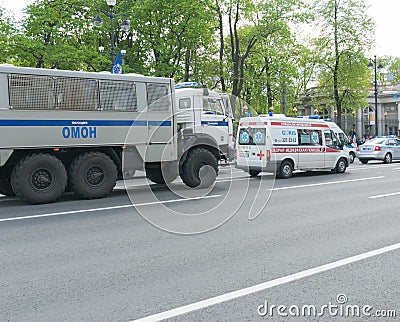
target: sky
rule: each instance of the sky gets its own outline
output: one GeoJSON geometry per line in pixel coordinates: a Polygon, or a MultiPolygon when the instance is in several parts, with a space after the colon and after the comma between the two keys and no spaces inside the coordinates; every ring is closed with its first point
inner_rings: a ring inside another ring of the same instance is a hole
{"type": "MultiPolygon", "coordinates": [[[[399,14],[400,10],[400,0],[365,0],[365,3],[370,6],[370,7],[367,13],[371,16],[376,23],[375,37],[375,46],[366,54],[371,56],[376,55],[379,57],[386,56],[391,56],[400,57],[400,41],[396,38],[399,27],[396,22],[396,21],[400,23],[400,18],[399,14]]],[[[22,10],[26,5],[34,2],[34,0],[0,0],[1,7],[12,11],[17,19],[23,16],[22,10]]]]}

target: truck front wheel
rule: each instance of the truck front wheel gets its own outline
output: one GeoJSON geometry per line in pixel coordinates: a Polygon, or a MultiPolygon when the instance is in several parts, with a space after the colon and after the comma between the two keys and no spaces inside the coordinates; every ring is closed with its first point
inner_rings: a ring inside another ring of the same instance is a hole
{"type": "Polygon", "coordinates": [[[189,187],[195,188],[196,187],[203,188],[207,188],[211,186],[215,181],[218,173],[218,163],[216,158],[212,152],[204,148],[193,148],[188,154],[186,159],[183,163],[180,170],[180,175],[183,182],[189,187]]]}
{"type": "Polygon", "coordinates": [[[11,184],[16,196],[23,200],[33,204],[38,204],[54,202],[57,198],[61,196],[64,191],[67,184],[67,173],[63,163],[57,157],[47,154],[43,154],[32,154],[20,160],[14,168],[11,175],[11,184]]]}
{"type": "Polygon", "coordinates": [[[73,160],[69,168],[69,178],[72,192],[83,198],[89,199],[102,198],[109,194],[113,189],[116,183],[117,177],[117,171],[115,163],[111,159],[110,157],[103,153],[99,152],[88,152],[82,154],[73,160]]]}

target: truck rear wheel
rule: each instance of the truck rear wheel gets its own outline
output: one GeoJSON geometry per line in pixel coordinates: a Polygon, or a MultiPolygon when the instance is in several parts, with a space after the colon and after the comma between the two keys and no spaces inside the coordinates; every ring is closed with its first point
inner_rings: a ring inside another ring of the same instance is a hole
{"type": "Polygon", "coordinates": [[[15,194],[12,188],[10,180],[4,178],[0,178],[0,194],[11,197],[11,196],[15,196],[15,194]]]}
{"type": "Polygon", "coordinates": [[[76,194],[81,197],[88,199],[102,198],[109,194],[113,189],[116,184],[117,176],[117,171],[115,163],[111,159],[110,157],[103,153],[99,152],[88,152],[82,154],[73,160],[69,168],[69,178],[71,186],[71,190],[76,194]]]}
{"type": "Polygon", "coordinates": [[[23,200],[33,204],[38,204],[54,202],[58,198],[60,197],[65,190],[67,183],[67,173],[64,165],[57,157],[47,154],[32,154],[20,160],[14,168],[11,175],[11,184],[16,196],[23,200]]]}
{"type": "Polygon", "coordinates": [[[205,188],[209,187],[215,182],[218,172],[218,163],[216,158],[212,152],[204,148],[194,148],[189,152],[185,161],[184,161],[180,170],[180,175],[183,182],[189,187],[196,188],[194,187],[205,188]]]}

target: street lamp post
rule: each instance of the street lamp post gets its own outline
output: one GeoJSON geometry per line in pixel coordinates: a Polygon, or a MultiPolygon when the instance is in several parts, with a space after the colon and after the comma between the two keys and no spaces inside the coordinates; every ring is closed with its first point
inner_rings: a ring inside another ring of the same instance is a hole
{"type": "MultiPolygon", "coordinates": [[[[115,58],[115,44],[114,23],[114,19],[118,17],[122,17],[124,18],[120,25],[120,28],[124,31],[128,31],[130,27],[130,24],[128,20],[126,20],[126,14],[115,14],[114,12],[114,8],[116,4],[116,0],[106,0],[106,2],[109,7],[109,12],[98,9],[98,15],[94,18],[93,23],[94,21],[95,26],[99,27],[103,25],[103,20],[100,16],[100,12],[110,19],[110,31],[111,47],[111,51],[110,53],[112,64],[114,64],[115,58]]],[[[104,47],[100,47],[103,49],[104,51],[104,47]]]]}
{"type": "Polygon", "coordinates": [[[370,59],[370,61],[368,65],[369,68],[374,68],[374,95],[375,115],[375,136],[379,135],[378,134],[378,101],[377,103],[378,97],[378,92],[377,73],[377,69],[379,70],[383,68],[383,65],[381,64],[377,65],[377,59],[375,54],[374,56],[374,60],[370,59]]]}

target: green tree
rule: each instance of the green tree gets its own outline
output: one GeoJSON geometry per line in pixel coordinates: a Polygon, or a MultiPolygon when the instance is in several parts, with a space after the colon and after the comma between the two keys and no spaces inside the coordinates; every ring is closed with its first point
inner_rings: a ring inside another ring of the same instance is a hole
{"type": "Polygon", "coordinates": [[[363,53],[371,46],[371,32],[373,29],[373,23],[366,13],[367,8],[363,0],[317,0],[315,4],[316,12],[320,20],[321,37],[316,41],[317,47],[321,54],[321,72],[319,78],[320,85],[324,90],[330,92],[325,96],[332,98],[337,112],[338,120],[338,125],[341,126],[341,122],[343,109],[350,108],[355,108],[363,105],[366,96],[360,94],[366,87],[365,79],[366,71],[366,62],[363,58],[363,53]]]}
{"type": "Polygon", "coordinates": [[[5,13],[3,8],[0,7],[0,61],[1,63],[12,62],[11,51],[12,44],[12,40],[10,36],[11,35],[15,32],[15,28],[14,28],[10,17],[5,13]]]}
{"type": "Polygon", "coordinates": [[[95,0],[38,0],[26,8],[27,18],[21,22],[20,31],[14,36],[15,48],[15,54],[20,65],[26,66],[78,70],[87,70],[98,71],[104,59],[97,51],[98,43],[98,32],[94,31],[93,18],[96,13],[95,8],[103,2],[95,0]]]}
{"type": "Polygon", "coordinates": [[[186,80],[207,77],[201,73],[203,62],[209,61],[210,51],[216,50],[211,47],[214,41],[215,22],[206,1],[176,0],[143,0],[135,3],[132,13],[134,30],[129,37],[131,49],[127,59],[128,63],[138,71],[157,76],[174,77],[178,80],[186,80]]]}

